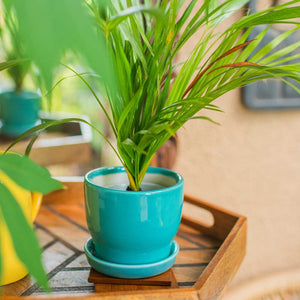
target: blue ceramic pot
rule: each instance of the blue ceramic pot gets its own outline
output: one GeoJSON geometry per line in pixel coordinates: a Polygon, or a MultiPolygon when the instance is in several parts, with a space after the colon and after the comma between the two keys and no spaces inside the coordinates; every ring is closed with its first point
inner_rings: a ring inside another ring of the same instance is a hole
{"type": "Polygon", "coordinates": [[[13,91],[9,91],[0,94],[0,116],[2,120],[1,133],[5,135],[14,137],[19,135],[36,125],[38,119],[38,115],[40,108],[41,99],[39,94],[33,92],[23,91],[19,93],[13,91]]]}
{"type": "Polygon", "coordinates": [[[121,264],[144,264],[157,262],[169,256],[172,243],[180,225],[183,201],[183,178],[178,174],[169,170],[151,167],[148,170],[141,187],[143,191],[125,191],[128,184],[126,173],[123,167],[106,167],[93,170],[85,176],[85,201],[87,222],[95,247],[95,255],[104,260],[121,264]]]}

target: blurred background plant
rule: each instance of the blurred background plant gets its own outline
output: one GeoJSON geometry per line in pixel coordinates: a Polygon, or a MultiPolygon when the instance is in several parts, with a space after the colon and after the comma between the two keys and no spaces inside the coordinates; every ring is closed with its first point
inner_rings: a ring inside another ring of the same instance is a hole
{"type": "Polygon", "coordinates": [[[1,41],[2,49],[4,56],[5,60],[24,60],[21,64],[20,63],[15,66],[8,69],[7,73],[12,80],[14,84],[14,90],[17,92],[21,92],[23,88],[25,77],[28,73],[30,69],[31,64],[29,60],[25,60],[23,59],[25,58],[23,46],[20,42],[18,23],[13,14],[6,6],[1,3],[3,27],[0,32],[1,34],[1,41]]]}

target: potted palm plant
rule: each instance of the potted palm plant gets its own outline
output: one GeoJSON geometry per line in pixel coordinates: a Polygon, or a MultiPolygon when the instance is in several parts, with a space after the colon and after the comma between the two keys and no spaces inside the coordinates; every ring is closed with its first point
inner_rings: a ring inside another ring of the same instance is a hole
{"type": "MultiPolygon", "coordinates": [[[[107,167],[93,170],[85,176],[85,188],[87,221],[92,237],[86,244],[85,249],[90,264],[99,271],[112,276],[132,278],[153,276],[166,270],[172,266],[178,252],[178,246],[173,240],[179,225],[183,200],[183,178],[178,174],[164,169],[148,167],[155,152],[188,121],[194,119],[212,120],[197,113],[202,110],[221,110],[211,102],[229,91],[262,79],[287,77],[292,80],[287,83],[299,92],[296,85],[300,80],[299,64],[292,62],[296,58],[287,54],[299,47],[299,43],[275,50],[290,34],[299,29],[299,23],[296,19],[300,13],[299,1],[295,0],[251,15],[243,16],[220,32],[216,29],[218,25],[246,4],[248,0],[204,1],[200,9],[194,10],[197,0],[192,0],[183,8],[178,0],[162,0],[153,5],[152,0],[145,0],[142,5],[137,1],[119,1],[108,4],[92,0],[87,2],[90,12],[94,17],[99,31],[105,35],[107,50],[111,55],[117,87],[113,89],[104,83],[105,88],[101,99],[86,80],[73,67],[65,66],[87,84],[107,118],[116,139],[116,147],[95,126],[91,125],[110,145],[120,160],[122,167],[107,167]],[[258,35],[255,40],[246,41],[255,25],[287,23],[293,24],[294,28],[280,35],[255,53],[256,47],[261,44],[268,28],[258,35]],[[202,36],[185,60],[181,62],[175,61],[175,56],[199,29],[203,29],[202,36]],[[110,111],[104,107],[103,98],[108,100],[110,111]],[[171,74],[177,68],[177,74],[174,79],[171,74]]],[[[61,122],[66,122],[80,119],[65,119],[39,125],[23,134],[14,143],[29,135],[61,122]]]]}
{"type": "Polygon", "coordinates": [[[24,60],[24,50],[19,40],[19,27],[16,19],[10,8],[2,4],[4,25],[1,34],[2,45],[6,56],[6,60],[19,60],[18,64],[6,71],[14,84],[14,88],[11,90],[7,90],[0,93],[0,106],[1,130],[1,134],[10,137],[15,137],[26,131],[36,125],[39,121],[38,115],[41,104],[41,96],[38,92],[29,91],[24,89],[24,81],[26,76],[30,71],[31,64],[29,60],[24,60]]]}

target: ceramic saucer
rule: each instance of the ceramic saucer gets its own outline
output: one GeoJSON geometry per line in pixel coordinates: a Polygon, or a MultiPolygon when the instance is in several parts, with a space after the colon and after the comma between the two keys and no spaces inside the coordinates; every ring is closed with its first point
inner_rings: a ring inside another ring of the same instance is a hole
{"type": "Polygon", "coordinates": [[[94,251],[94,244],[92,238],[89,238],[85,244],[84,248],[89,264],[97,271],[103,274],[114,277],[131,279],[144,278],[155,276],[164,272],[171,268],[175,261],[177,255],[179,251],[179,247],[177,243],[173,240],[171,247],[171,252],[169,256],[163,260],[148,264],[130,265],[113,263],[108,261],[105,261],[95,256],[94,251]]]}

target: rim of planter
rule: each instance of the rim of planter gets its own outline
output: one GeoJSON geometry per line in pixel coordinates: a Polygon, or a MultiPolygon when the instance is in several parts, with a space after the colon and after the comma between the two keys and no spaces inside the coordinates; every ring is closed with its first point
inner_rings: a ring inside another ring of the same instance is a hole
{"type": "Polygon", "coordinates": [[[40,97],[42,96],[40,91],[38,90],[36,91],[24,89],[19,92],[15,91],[16,90],[5,89],[0,91],[0,94],[7,94],[21,96],[28,98],[35,97],[40,97]]]}
{"type": "Polygon", "coordinates": [[[124,166],[114,166],[112,167],[102,167],[94,169],[88,172],[84,177],[84,182],[93,186],[96,188],[99,188],[116,193],[127,194],[138,193],[139,195],[143,194],[147,195],[148,194],[160,193],[167,190],[170,191],[177,188],[182,185],[183,185],[184,181],[183,177],[179,173],[172,171],[168,169],[157,167],[148,167],[147,173],[163,175],[168,176],[174,178],[177,182],[173,185],[165,187],[160,189],[144,191],[135,191],[119,190],[110,188],[95,184],[91,180],[96,177],[100,175],[105,175],[117,173],[126,173],[124,166]]]}

